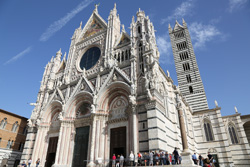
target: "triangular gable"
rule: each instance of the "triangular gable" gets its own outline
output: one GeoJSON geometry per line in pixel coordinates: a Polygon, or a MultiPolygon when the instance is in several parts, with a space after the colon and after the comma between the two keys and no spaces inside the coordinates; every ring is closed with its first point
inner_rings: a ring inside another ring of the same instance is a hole
{"type": "Polygon", "coordinates": [[[99,14],[94,12],[89,19],[82,31],[82,32],[80,36],[80,41],[93,35],[107,28],[107,23],[103,20],[99,14]]]}
{"type": "Polygon", "coordinates": [[[128,34],[126,32],[122,32],[117,41],[115,45],[115,47],[124,46],[122,45],[126,44],[130,42],[130,38],[128,34]]]}
{"type": "Polygon", "coordinates": [[[65,62],[64,60],[61,64],[61,65],[57,73],[59,73],[63,71],[64,71],[64,70],[66,66],[65,62]]]}
{"type": "Polygon", "coordinates": [[[177,20],[176,21],[173,31],[174,29],[175,31],[178,30],[184,29],[184,27],[179,24],[177,20]]]}
{"type": "Polygon", "coordinates": [[[73,88],[71,89],[73,89],[71,95],[70,93],[70,98],[71,98],[76,94],[81,91],[84,91],[92,93],[94,92],[94,89],[91,82],[86,79],[86,77],[82,76],[82,78],[78,81],[77,85],[73,88]]]}
{"type": "Polygon", "coordinates": [[[119,81],[124,82],[129,85],[130,85],[131,82],[129,78],[125,72],[123,72],[120,68],[116,67],[114,67],[107,78],[101,86],[100,91],[111,84],[113,82],[119,81]]]}

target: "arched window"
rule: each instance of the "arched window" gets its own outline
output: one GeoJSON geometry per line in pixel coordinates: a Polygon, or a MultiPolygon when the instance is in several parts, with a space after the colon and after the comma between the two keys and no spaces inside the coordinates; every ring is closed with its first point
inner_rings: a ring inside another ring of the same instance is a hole
{"type": "Polygon", "coordinates": [[[11,142],[12,141],[8,140],[7,147],[5,148],[10,149],[11,142]]]}
{"type": "Polygon", "coordinates": [[[139,46],[139,65],[140,69],[144,74],[144,70],[143,57],[143,50],[142,43],[140,43],[139,46]]]}
{"type": "Polygon", "coordinates": [[[26,125],[23,129],[23,132],[22,132],[25,136],[27,133],[27,127],[26,125]]]}
{"type": "Polygon", "coordinates": [[[234,126],[230,124],[228,127],[229,134],[231,139],[232,144],[238,144],[239,142],[237,136],[236,131],[234,126]]]}
{"type": "Polygon", "coordinates": [[[141,34],[141,28],[142,27],[138,26],[138,33],[141,34]]]}
{"type": "Polygon", "coordinates": [[[213,135],[211,123],[207,120],[205,120],[204,123],[204,128],[206,139],[206,141],[213,141],[214,140],[213,135]]]}
{"type": "Polygon", "coordinates": [[[18,121],[17,121],[13,124],[12,128],[12,132],[16,132],[19,125],[18,126],[18,121]]]}
{"type": "Polygon", "coordinates": [[[189,86],[189,92],[192,93],[193,93],[193,89],[192,86],[189,86]]]}
{"type": "Polygon", "coordinates": [[[5,128],[7,124],[7,118],[4,118],[1,122],[0,127],[1,129],[5,129],[5,128]]]}

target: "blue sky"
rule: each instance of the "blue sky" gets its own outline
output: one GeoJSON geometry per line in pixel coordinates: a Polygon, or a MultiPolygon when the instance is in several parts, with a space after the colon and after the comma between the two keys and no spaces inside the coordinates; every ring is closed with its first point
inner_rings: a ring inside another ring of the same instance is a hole
{"type": "Polygon", "coordinates": [[[0,69],[0,108],[29,118],[33,107],[26,104],[37,101],[36,100],[45,66],[61,47],[63,52],[68,52],[72,36],[76,28],[78,28],[81,21],[85,24],[91,15],[94,8],[94,4],[100,3],[98,11],[106,22],[110,11],[113,7],[115,2],[117,3],[117,9],[121,19],[121,23],[125,25],[125,29],[129,32],[129,28],[132,18],[140,8],[145,11],[155,26],[158,46],[161,54],[160,63],[164,70],[169,70],[171,76],[175,84],[178,84],[175,69],[171,46],[168,34],[168,23],[173,27],[176,19],[180,22],[184,18],[188,25],[192,40],[201,75],[204,85],[210,109],[214,107],[214,100],[217,100],[222,109],[222,115],[235,114],[234,105],[242,115],[250,114],[250,110],[248,106],[250,102],[250,72],[249,68],[250,56],[249,52],[250,44],[250,0],[213,0],[209,1],[201,0],[172,1],[162,0],[128,0],[124,1],[78,0],[71,1],[57,0],[45,0],[41,1],[27,0],[2,0],[0,3],[0,46],[1,50],[0,69]]]}

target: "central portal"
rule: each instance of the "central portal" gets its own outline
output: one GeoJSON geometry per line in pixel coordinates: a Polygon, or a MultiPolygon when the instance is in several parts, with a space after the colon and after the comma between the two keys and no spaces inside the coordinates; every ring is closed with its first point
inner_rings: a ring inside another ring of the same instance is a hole
{"type": "Polygon", "coordinates": [[[89,126],[85,126],[87,127],[76,128],[75,142],[73,158],[73,163],[72,167],[85,167],[87,164],[88,145],[89,139],[89,126]]]}
{"type": "Polygon", "coordinates": [[[119,155],[123,154],[124,157],[126,157],[126,127],[120,127],[118,128],[111,129],[111,133],[110,138],[111,138],[110,143],[110,159],[112,159],[113,154],[115,154],[117,158],[117,155],[119,155]]]}

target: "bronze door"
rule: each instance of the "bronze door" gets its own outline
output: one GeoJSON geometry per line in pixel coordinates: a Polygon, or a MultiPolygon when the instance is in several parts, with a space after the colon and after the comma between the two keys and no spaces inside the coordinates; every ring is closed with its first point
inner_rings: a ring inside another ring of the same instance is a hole
{"type": "Polygon", "coordinates": [[[121,127],[117,128],[111,129],[111,133],[110,138],[111,138],[110,143],[110,159],[112,159],[113,154],[115,154],[117,158],[117,156],[123,154],[124,157],[126,157],[126,127],[121,127]]]}
{"type": "Polygon", "coordinates": [[[49,139],[49,144],[47,154],[46,160],[45,167],[51,167],[55,162],[56,151],[57,149],[58,137],[52,137],[50,138],[49,139]]]}
{"type": "Polygon", "coordinates": [[[73,163],[72,167],[85,167],[87,164],[87,155],[88,151],[89,133],[89,126],[84,127],[76,128],[75,144],[74,149],[73,160],[72,164],[73,163]]]}

